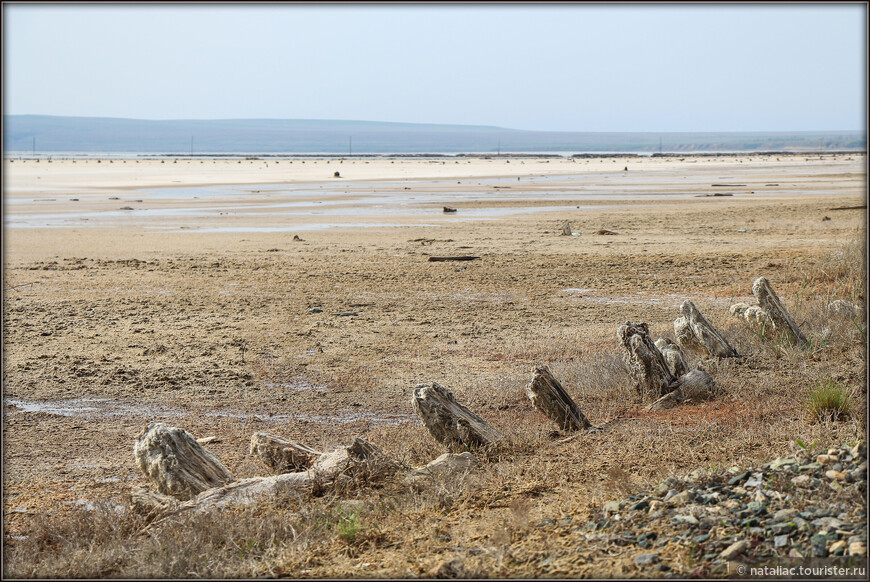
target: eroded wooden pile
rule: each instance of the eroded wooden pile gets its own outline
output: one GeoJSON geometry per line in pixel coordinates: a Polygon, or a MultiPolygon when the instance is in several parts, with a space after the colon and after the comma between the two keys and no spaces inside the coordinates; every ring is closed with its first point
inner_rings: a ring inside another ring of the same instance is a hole
{"type": "Polygon", "coordinates": [[[712,377],[705,371],[697,369],[687,371],[679,375],[676,373],[685,369],[685,361],[675,344],[665,341],[661,343],[669,354],[669,358],[665,357],[650,337],[647,323],[626,322],[618,328],[617,335],[625,351],[625,360],[628,365],[635,389],[642,401],[653,401],[647,406],[651,410],[666,409],[688,401],[696,402],[708,399],[716,393],[717,389],[712,377]]]}
{"type": "Polygon", "coordinates": [[[503,439],[503,435],[491,426],[483,419],[455,400],[453,393],[436,382],[429,384],[419,384],[414,387],[412,398],[412,405],[417,415],[434,438],[451,449],[474,448],[493,444],[503,439]]]}
{"type": "Polygon", "coordinates": [[[591,424],[576,404],[546,366],[538,366],[533,371],[533,377],[526,388],[526,394],[536,408],[558,425],[560,430],[571,431],[581,430],[590,428],[591,424]]]}

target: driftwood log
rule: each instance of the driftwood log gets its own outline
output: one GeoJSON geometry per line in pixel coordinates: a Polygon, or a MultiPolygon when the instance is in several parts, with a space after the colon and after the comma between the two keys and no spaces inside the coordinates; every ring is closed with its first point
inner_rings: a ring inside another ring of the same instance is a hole
{"type": "Polygon", "coordinates": [[[534,406],[547,417],[558,424],[560,430],[571,431],[589,429],[592,425],[546,366],[540,366],[533,369],[533,377],[526,388],[526,394],[534,406]]]}
{"type": "Polygon", "coordinates": [[[435,439],[453,449],[478,447],[495,443],[504,437],[480,417],[456,401],[452,393],[440,384],[434,382],[430,384],[417,384],[413,390],[412,405],[417,415],[435,439]]]}
{"type": "Polygon", "coordinates": [[[429,256],[428,259],[429,262],[435,262],[458,261],[466,261],[475,260],[480,258],[479,256],[462,255],[458,256],[429,256]]]}
{"type": "Polygon", "coordinates": [[[310,448],[304,445],[272,435],[266,433],[258,432],[251,437],[250,454],[256,456],[276,474],[287,473],[305,470],[323,453],[310,448]]]}
{"type": "Polygon", "coordinates": [[[696,307],[690,300],[683,302],[680,308],[681,316],[674,321],[674,328],[677,341],[683,348],[689,349],[707,356],[711,356],[719,358],[738,357],[738,353],[696,307]]]}
{"type": "MultiPolygon", "coordinates": [[[[674,373],[674,369],[680,370],[686,365],[683,359],[682,366],[676,364],[671,368],[663,354],[650,338],[647,323],[639,323],[627,322],[619,327],[617,334],[626,352],[625,358],[636,389],[642,401],[652,401],[648,408],[652,410],[662,410],[687,401],[699,401],[711,397],[717,390],[712,378],[708,373],[701,370],[692,370],[678,376],[674,373]]],[[[663,342],[669,352],[677,346],[663,342]]]]}
{"type": "Polygon", "coordinates": [[[689,368],[685,360],[685,356],[682,350],[678,344],[668,338],[659,338],[653,343],[662,354],[667,364],[669,369],[673,376],[678,377],[688,372],[689,368]]]}
{"type": "Polygon", "coordinates": [[[753,294],[757,299],[759,307],[764,310],[773,321],[778,331],[786,333],[796,342],[803,345],[807,344],[808,341],[783,305],[768,281],[765,277],[759,277],[754,283],[752,288],[753,294]]]}
{"type": "MultiPolygon", "coordinates": [[[[307,470],[264,477],[256,477],[228,482],[221,485],[205,489],[194,496],[183,498],[177,496],[173,497],[138,488],[131,491],[131,507],[140,513],[155,515],[160,514],[162,518],[187,510],[203,511],[229,506],[237,507],[282,496],[291,491],[307,489],[338,482],[351,482],[355,479],[371,480],[384,479],[402,468],[377,447],[357,437],[349,446],[339,448],[329,453],[322,453],[307,470]]],[[[175,463],[170,459],[179,459],[180,452],[171,444],[182,440],[164,441],[168,446],[152,455],[155,461],[152,466],[162,467],[175,463]]],[[[167,429],[173,431],[187,434],[181,429],[167,429]]]]}
{"type": "Polygon", "coordinates": [[[225,485],[233,480],[231,473],[189,433],[182,429],[167,426],[161,423],[150,423],[137,438],[134,445],[134,455],[140,468],[160,493],[182,500],[187,500],[206,490],[225,485]]]}

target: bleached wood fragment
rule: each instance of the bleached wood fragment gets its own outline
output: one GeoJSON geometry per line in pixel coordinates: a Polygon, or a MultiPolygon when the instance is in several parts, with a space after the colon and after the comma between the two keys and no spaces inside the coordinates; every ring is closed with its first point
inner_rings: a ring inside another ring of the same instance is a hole
{"type": "Polygon", "coordinates": [[[413,390],[412,405],[417,415],[435,439],[453,449],[459,449],[463,447],[477,447],[492,444],[503,438],[501,434],[480,417],[456,401],[452,393],[448,389],[435,382],[429,384],[417,384],[413,390]]]}
{"type": "Polygon", "coordinates": [[[759,307],[773,320],[777,330],[785,332],[790,336],[792,340],[800,344],[808,344],[807,340],[782,303],[773,289],[768,280],[764,277],[760,277],[754,282],[752,290],[758,302],[759,307]]]}
{"type": "Polygon", "coordinates": [[[672,375],[678,377],[688,372],[689,368],[685,360],[685,356],[679,345],[668,338],[660,338],[655,341],[654,345],[658,348],[665,360],[672,375]]]}
{"type": "Polygon", "coordinates": [[[681,404],[692,402],[700,402],[710,398],[718,391],[710,374],[701,370],[695,369],[681,376],[677,381],[672,391],[653,402],[646,409],[651,410],[665,410],[681,404]]]}
{"type": "Polygon", "coordinates": [[[251,437],[250,454],[257,456],[260,460],[276,474],[306,470],[318,456],[322,453],[301,444],[266,433],[258,432],[251,437]]]}
{"type": "Polygon", "coordinates": [[[162,494],[171,496],[180,500],[187,500],[205,490],[224,485],[233,480],[230,472],[187,431],[159,423],[150,423],[137,438],[134,445],[134,455],[141,470],[162,494]]]}
{"type": "Polygon", "coordinates": [[[691,301],[685,300],[680,307],[681,316],[674,321],[674,328],[677,341],[683,348],[690,349],[704,355],[720,358],[735,357],[739,355],[721,334],[706,318],[691,301]]]}
{"type": "Polygon", "coordinates": [[[640,397],[641,401],[655,400],[670,392],[676,379],[662,354],[651,340],[647,323],[639,323],[627,322],[618,328],[617,337],[625,350],[624,358],[632,378],[634,388],[640,397]]]}
{"type": "Polygon", "coordinates": [[[534,406],[548,418],[552,420],[558,425],[560,430],[572,431],[590,428],[591,424],[576,404],[546,366],[540,366],[533,369],[533,377],[526,388],[526,394],[534,406]]]}

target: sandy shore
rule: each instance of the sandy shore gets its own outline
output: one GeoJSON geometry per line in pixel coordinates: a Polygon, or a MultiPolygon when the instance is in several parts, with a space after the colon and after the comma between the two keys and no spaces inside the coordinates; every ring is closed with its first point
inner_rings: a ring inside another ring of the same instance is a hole
{"type": "MultiPolygon", "coordinates": [[[[247,453],[247,438],[257,430],[267,430],[324,449],[357,435],[392,444],[420,431],[408,401],[414,382],[439,381],[496,425],[518,415],[537,419],[521,392],[533,364],[551,362],[565,373],[579,354],[616,353],[615,327],[627,320],[648,322],[655,333],[668,333],[680,303],[689,298],[716,323],[726,326],[731,302],[750,299],[752,280],[765,274],[786,298],[800,289],[801,281],[789,265],[826,255],[865,234],[866,176],[865,156],[854,154],[818,158],[762,156],[669,159],[509,160],[221,160],[4,161],[4,462],[4,513],[13,531],[26,532],[28,511],[45,506],[71,507],[78,499],[121,498],[129,485],[147,485],[131,458],[132,442],[146,421],[159,420],[222,439],[212,449],[239,478],[264,471],[247,453]],[[480,259],[461,263],[427,261],[430,255],[474,255],[480,259]],[[565,219],[576,235],[560,236],[565,219]]],[[[755,448],[664,456],[653,454],[633,469],[639,479],[655,479],[714,458],[723,464],[765,456],[777,443],[767,442],[755,448]]],[[[586,394],[586,415],[597,420],[625,413],[627,404],[586,394]]],[[[592,470],[588,482],[578,481],[569,498],[583,498],[598,479],[592,470]]],[[[415,460],[416,449],[389,452],[415,460]]],[[[858,364],[842,374],[861,374],[858,364]]]]}

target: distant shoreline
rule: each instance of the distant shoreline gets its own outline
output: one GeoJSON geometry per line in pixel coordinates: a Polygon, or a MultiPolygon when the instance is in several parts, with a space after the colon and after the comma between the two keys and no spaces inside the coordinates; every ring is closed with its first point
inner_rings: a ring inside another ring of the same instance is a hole
{"type": "Polygon", "coordinates": [[[6,151],[2,157],[6,160],[41,160],[118,159],[229,159],[252,160],[271,159],[276,160],[289,159],[341,159],[345,160],[362,159],[462,159],[471,158],[494,159],[597,159],[620,158],[699,158],[744,156],[748,157],[773,155],[788,157],[813,155],[859,155],[868,153],[866,149],[811,150],[727,151],[703,152],[624,152],[532,153],[526,152],[497,154],[480,152],[446,153],[363,153],[357,154],[315,153],[267,153],[247,152],[225,153],[170,153],[90,152],[40,152],[6,151]]]}

